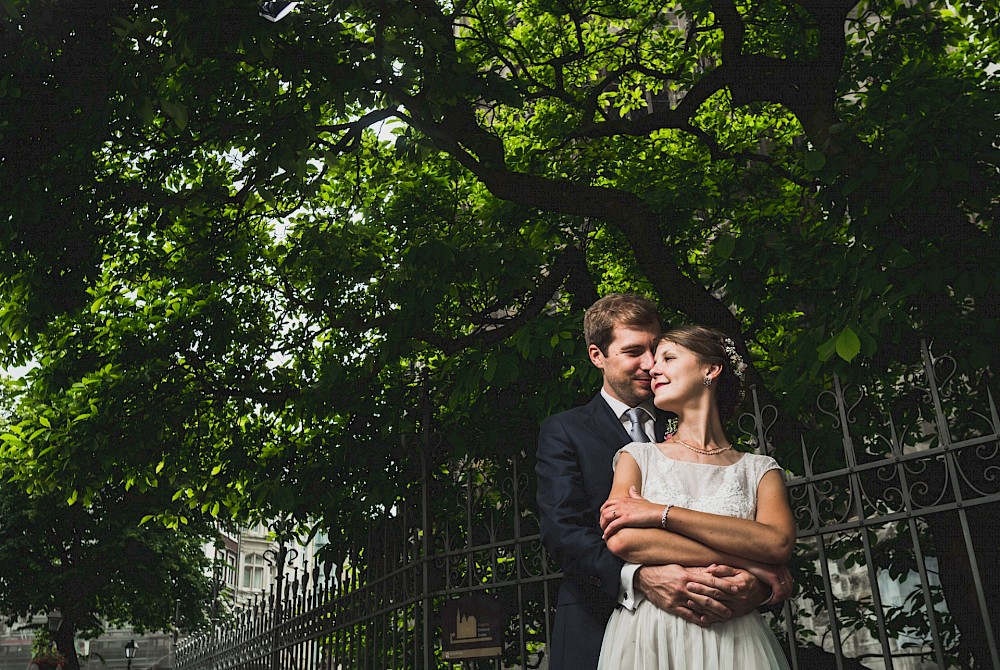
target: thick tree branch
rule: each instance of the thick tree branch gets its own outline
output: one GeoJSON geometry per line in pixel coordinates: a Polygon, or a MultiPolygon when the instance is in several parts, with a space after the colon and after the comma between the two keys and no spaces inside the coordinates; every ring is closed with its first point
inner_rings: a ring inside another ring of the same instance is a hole
{"type": "Polygon", "coordinates": [[[549,304],[553,297],[566,280],[573,268],[581,251],[571,246],[559,254],[528,299],[522,304],[512,316],[504,319],[499,323],[493,322],[469,335],[461,338],[451,338],[428,332],[417,334],[417,338],[439,348],[446,354],[450,355],[470,347],[485,348],[502,341],[510,336],[511,332],[537,318],[549,304]]]}

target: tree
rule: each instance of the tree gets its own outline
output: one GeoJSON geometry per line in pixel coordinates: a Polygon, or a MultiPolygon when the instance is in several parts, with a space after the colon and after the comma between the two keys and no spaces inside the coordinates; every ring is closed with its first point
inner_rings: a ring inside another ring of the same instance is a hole
{"type": "MultiPolygon", "coordinates": [[[[228,226],[248,225],[306,205],[319,215],[297,221],[335,249],[340,227],[355,223],[348,212],[363,213],[365,184],[344,192],[351,178],[402,176],[369,197],[396,198],[405,179],[464,179],[521,209],[498,228],[507,243],[527,237],[518,220],[535,221],[534,257],[500,274],[540,293],[513,326],[540,312],[570,267],[581,304],[603,280],[608,254],[623,258],[618,275],[635,277],[672,311],[722,328],[751,346],[776,332],[794,370],[815,371],[817,346],[824,358],[916,359],[915,327],[938,339],[962,316],[983,337],[993,333],[996,265],[992,195],[995,86],[987,71],[996,19],[975,4],[907,6],[846,0],[840,3],[798,3],[792,12],[722,1],[663,6],[624,2],[576,5],[469,3],[314,3],[280,25],[256,22],[251,5],[218,1],[138,13],[127,3],[106,2],[84,11],[69,3],[7,3],[13,18],[5,36],[5,54],[21,57],[6,88],[5,173],[19,185],[8,243],[11,294],[25,297],[6,317],[12,335],[85,297],[103,252],[163,253],[162,247],[134,248],[134,235],[218,245],[228,226]],[[362,130],[389,117],[405,125],[395,145],[402,163],[365,148],[362,130]],[[423,165],[432,151],[450,161],[444,171],[423,165]],[[222,27],[210,18],[225,10],[233,20],[222,27]],[[941,268],[914,276],[913,266],[941,268]]],[[[970,368],[994,363],[995,350],[952,336],[947,343],[970,348],[970,368]]],[[[453,333],[422,333],[433,345],[464,345],[453,333]]],[[[508,295],[486,295],[498,309],[513,307],[508,295]]],[[[467,328],[486,327],[481,315],[466,313],[467,328]]],[[[477,202],[469,222],[488,216],[477,202]]]]}
{"type": "MultiPolygon", "coordinates": [[[[88,491],[86,504],[60,490],[38,491],[14,481],[2,481],[0,491],[0,613],[10,618],[25,617],[59,608],[63,618],[62,626],[50,637],[73,670],[80,668],[74,645],[74,637],[99,637],[105,625],[128,624],[140,633],[146,630],[195,629],[205,623],[210,591],[209,563],[203,546],[218,536],[201,515],[174,528],[146,521],[171,507],[165,492],[110,484],[88,491]]],[[[5,378],[0,411],[6,425],[20,413],[30,413],[37,409],[21,384],[5,378]]],[[[58,447],[71,450],[79,445],[68,439],[58,447]]]]}
{"type": "MultiPolygon", "coordinates": [[[[138,8],[132,3],[11,2],[0,39],[6,74],[0,84],[0,173],[9,191],[0,239],[9,360],[42,359],[34,383],[50,409],[25,419],[1,456],[20,481],[89,495],[109,480],[172,489],[197,510],[323,517],[328,524],[387,508],[414,468],[399,438],[432,425],[449,438],[437,455],[531,449],[536,420],[594,388],[577,334],[581,310],[603,291],[632,288],[655,296],[669,316],[718,326],[736,339],[758,390],[781,409],[775,435],[787,466],[798,467],[798,434],[816,426],[813,383],[827,371],[851,380],[874,374],[889,386],[919,364],[921,336],[955,355],[961,376],[994,375],[998,364],[997,129],[997,16],[976,2],[811,1],[780,4],[703,0],[664,4],[622,0],[585,2],[311,2],[277,24],[259,20],[252,2],[217,0],[138,8]],[[40,452],[71,433],[89,435],[85,450],[40,452]],[[120,435],[142,436],[143,450],[125,450],[120,435]]],[[[818,442],[819,460],[835,464],[840,450],[818,442]]]]}
{"type": "Polygon", "coordinates": [[[60,609],[65,619],[53,639],[73,670],[80,668],[74,648],[74,637],[98,637],[106,624],[129,624],[137,630],[170,630],[177,625],[188,631],[205,623],[205,610],[209,600],[208,560],[202,547],[213,537],[208,528],[173,530],[158,524],[138,525],[144,510],[151,504],[140,495],[107,489],[94,497],[90,505],[67,505],[62,495],[27,496],[8,483],[0,487],[0,612],[11,618],[60,609]],[[181,619],[174,620],[176,606],[181,619]]]}

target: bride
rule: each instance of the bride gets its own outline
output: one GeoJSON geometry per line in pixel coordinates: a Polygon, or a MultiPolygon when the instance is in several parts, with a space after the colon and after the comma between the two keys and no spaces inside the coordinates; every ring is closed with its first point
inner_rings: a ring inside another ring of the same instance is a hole
{"type": "MultiPolygon", "coordinates": [[[[713,329],[687,325],[666,332],[659,341],[651,374],[655,406],[678,414],[678,431],[659,443],[630,443],[616,453],[614,483],[608,501],[602,506],[600,522],[608,548],[624,560],[639,564],[708,565],[718,563],[745,568],[764,582],[784,584],[778,570],[790,557],[795,543],[795,528],[779,465],[770,457],[734,451],[721,425],[735,410],[745,365],[732,340],[713,329]]],[[[756,612],[705,627],[664,611],[646,600],[633,610],[618,607],[606,628],[598,670],[755,670],[788,667],[780,646],[762,616],[756,612]]]]}

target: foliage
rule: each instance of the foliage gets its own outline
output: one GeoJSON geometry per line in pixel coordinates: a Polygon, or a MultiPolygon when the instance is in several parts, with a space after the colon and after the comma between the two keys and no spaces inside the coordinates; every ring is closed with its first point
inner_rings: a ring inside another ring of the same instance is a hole
{"type": "MultiPolygon", "coordinates": [[[[848,0],[785,5],[723,0],[652,3],[635,0],[414,2],[347,0],[305,3],[279,24],[262,21],[251,2],[188,0],[149,6],[110,0],[82,11],[75,2],[6,0],[0,32],[0,172],[9,193],[0,211],[0,325],[8,363],[39,362],[27,378],[32,407],[3,438],[0,469],[21,488],[94,506],[111,486],[164,501],[147,513],[176,529],[203,515],[321,520],[335,532],[390,506],[412,479],[418,455],[400,447],[409,434],[444,434],[434,459],[531,451],[538,419],[592,394],[597,380],[578,337],[582,309],[609,290],[638,290],[658,299],[667,317],[715,325],[736,339],[761,398],[780,409],[773,433],[783,464],[800,468],[799,434],[817,428],[814,401],[827,372],[852,380],[874,375],[888,388],[920,364],[922,337],[954,355],[961,373],[996,373],[1000,264],[997,241],[997,15],[979,2],[848,0]]],[[[818,463],[837,464],[838,444],[818,437],[818,463]]]]}
{"type": "Polygon", "coordinates": [[[22,617],[59,608],[65,617],[56,639],[62,652],[68,655],[75,636],[98,637],[106,624],[128,624],[137,630],[169,630],[179,623],[185,630],[204,624],[209,597],[207,562],[202,545],[212,536],[206,527],[172,530],[156,524],[138,525],[144,509],[160,509],[156,504],[137,495],[104,490],[86,507],[80,504],[69,506],[58,496],[26,496],[7,483],[0,490],[0,507],[4,520],[0,533],[0,609],[7,617],[22,617]],[[174,619],[175,605],[179,603],[180,621],[174,619]]]}
{"type": "Polygon", "coordinates": [[[53,667],[58,666],[64,666],[67,662],[66,657],[53,647],[53,642],[47,629],[41,628],[36,631],[34,639],[32,641],[32,663],[41,666],[45,665],[53,667]]]}
{"type": "MultiPolygon", "coordinates": [[[[208,560],[203,548],[216,534],[200,515],[174,530],[162,524],[142,524],[144,514],[159,514],[170,508],[169,494],[138,487],[107,484],[89,492],[85,503],[61,491],[27,491],[16,482],[0,482],[0,613],[9,618],[25,617],[58,608],[64,619],[56,634],[40,631],[36,642],[46,649],[55,641],[69,669],[79,667],[73,647],[74,636],[99,637],[106,625],[129,625],[140,633],[147,630],[193,629],[203,624],[209,600],[208,560]]],[[[13,384],[3,396],[5,409],[16,414],[3,417],[8,424],[20,413],[39,411],[32,396],[13,384]]],[[[52,450],[73,452],[88,436],[67,431],[59,442],[51,438],[52,450]]]]}
{"type": "MultiPolygon", "coordinates": [[[[778,12],[750,3],[483,3],[310,2],[278,25],[259,20],[250,5],[219,0],[144,9],[112,1],[84,17],[68,3],[8,3],[3,53],[14,66],[3,85],[3,172],[13,195],[3,244],[9,360],[36,357],[62,425],[43,413],[10,439],[20,474],[43,485],[56,470],[84,497],[93,481],[166,482],[188,501],[241,511],[247,500],[310,514],[358,501],[358,490],[330,495],[330,476],[317,473],[330,443],[343,447],[346,480],[371,482],[360,508],[392,499],[395,435],[420,423],[413,416],[364,427],[392,407],[414,406],[410,369],[429,379],[435,417],[445,428],[466,423],[467,407],[530,424],[592,385],[576,336],[580,308],[606,290],[635,289],[656,295],[668,314],[722,327],[755,354],[751,380],[781,407],[782,438],[810,424],[808,382],[823,370],[854,376],[863,368],[918,361],[921,334],[952,350],[969,369],[995,365],[996,291],[995,173],[996,83],[989,75],[997,20],[974,3],[906,5],[847,1],[778,12]],[[147,447],[129,454],[96,439],[93,453],[21,458],[72,425],[74,430],[142,435],[147,447]],[[350,462],[360,446],[375,461],[350,462]],[[95,470],[65,466],[102,459],[95,470]]],[[[488,433],[476,430],[456,451],[504,448],[488,433]]]]}

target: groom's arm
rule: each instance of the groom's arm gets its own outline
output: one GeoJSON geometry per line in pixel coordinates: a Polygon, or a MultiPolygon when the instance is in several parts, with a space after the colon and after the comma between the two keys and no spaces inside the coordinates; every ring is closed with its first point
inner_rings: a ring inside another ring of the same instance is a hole
{"type": "Polygon", "coordinates": [[[778,566],[766,566],[715,550],[689,538],[657,529],[641,528],[623,528],[607,540],[612,549],[625,560],[645,564],[636,575],[636,586],[659,607],[700,625],[706,625],[748,613],[769,599],[769,587],[773,588],[776,601],[787,598],[791,583],[785,568],[778,566]],[[709,566],[682,568],[664,563],[670,559],[691,566],[709,566]]]}
{"type": "Polygon", "coordinates": [[[541,520],[541,533],[549,550],[554,552],[567,575],[596,587],[614,601],[618,596],[621,569],[625,562],[607,549],[585,488],[583,474],[579,465],[577,447],[565,430],[562,417],[557,416],[547,418],[541,425],[536,456],[537,498],[541,520]]]}
{"type": "Polygon", "coordinates": [[[635,577],[636,587],[657,607],[671,612],[693,623],[704,626],[744,615],[756,609],[769,595],[769,591],[763,583],[747,571],[726,566],[715,566],[711,572],[706,568],[687,568],[676,565],[648,565],[640,568],[635,577]]]}

